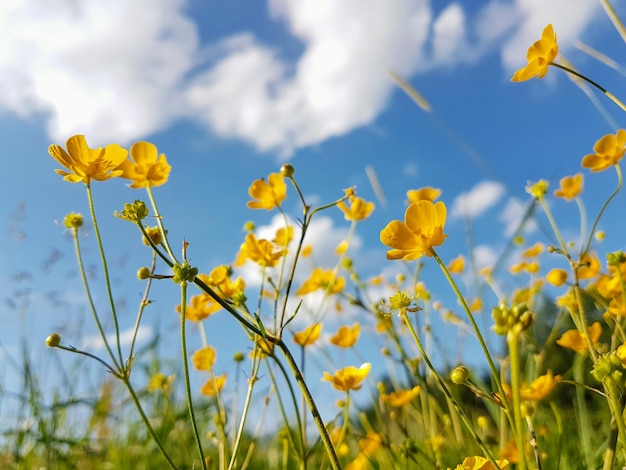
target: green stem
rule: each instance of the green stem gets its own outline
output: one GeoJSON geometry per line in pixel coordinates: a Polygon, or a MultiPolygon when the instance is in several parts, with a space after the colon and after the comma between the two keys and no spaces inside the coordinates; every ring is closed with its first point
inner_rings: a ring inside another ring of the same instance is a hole
{"type": "Polygon", "coordinates": [[[87,184],[87,192],[90,212],[96,236],[98,248],[100,253],[108,296],[115,331],[116,339],[117,351],[119,358],[120,367],[124,367],[124,362],[121,348],[120,333],[118,321],[116,312],[115,303],[112,292],[107,262],[99,229],[96,216],[90,184],[87,184]]]}
{"type": "Polygon", "coordinates": [[[510,364],[511,368],[511,384],[512,402],[514,419],[515,439],[519,456],[518,470],[526,470],[527,466],[524,433],[524,424],[521,412],[521,394],[520,396],[521,384],[520,355],[519,334],[511,331],[507,335],[507,343],[509,351],[510,364]]]}
{"type": "Polygon", "coordinates": [[[441,389],[455,409],[459,415],[463,423],[483,452],[485,456],[495,468],[499,467],[495,459],[480,437],[477,433],[469,419],[459,404],[426,354],[421,341],[409,319],[406,311],[400,311],[399,316],[408,328],[420,352],[424,361],[437,381],[441,389]]]}
{"type": "MultiPolygon", "coordinates": [[[[152,278],[148,278],[145,290],[141,300],[140,305],[132,335],[131,345],[130,346],[128,360],[131,361],[133,360],[134,350],[135,345],[140,324],[145,308],[149,305],[149,301],[148,297],[150,290],[152,282],[152,278]]],[[[150,271],[153,275],[156,265],[156,253],[153,253],[152,262],[150,271]]]]}
{"type": "Polygon", "coordinates": [[[561,69],[585,81],[595,87],[611,100],[619,107],[626,112],[626,106],[616,97],[610,92],[596,82],[583,75],[576,71],[566,66],[553,62],[548,65],[551,65],[561,69]]]}
{"type": "Polygon", "coordinates": [[[186,333],[185,329],[186,325],[187,287],[187,282],[184,281],[180,283],[181,289],[181,301],[180,324],[181,345],[182,353],[184,375],[184,379],[189,414],[196,443],[200,457],[203,470],[207,470],[206,463],[197,425],[193,405],[192,396],[189,373],[189,367],[187,354],[186,337],[186,333]]]}
{"type": "Polygon", "coordinates": [[[101,337],[108,353],[115,366],[114,370],[118,373],[120,373],[122,368],[121,365],[116,358],[108,341],[96,310],[92,295],[91,294],[88,281],[84,267],[78,236],[78,229],[74,228],[72,231],[74,241],[74,245],[80,273],[92,314],[101,337]]]}
{"type": "Polygon", "coordinates": [[[167,236],[166,231],[162,222],[162,217],[159,212],[151,188],[149,184],[147,184],[146,189],[152,206],[155,213],[156,220],[159,227],[164,245],[171,259],[172,260],[177,263],[176,257],[174,255],[169,244],[167,236]]]}
{"type": "Polygon", "coordinates": [[[341,470],[341,465],[337,456],[336,452],[313,397],[299,369],[295,359],[286,345],[282,340],[278,340],[277,345],[283,353],[298,385],[299,386],[316,425],[330,461],[333,470],[341,470]]]}

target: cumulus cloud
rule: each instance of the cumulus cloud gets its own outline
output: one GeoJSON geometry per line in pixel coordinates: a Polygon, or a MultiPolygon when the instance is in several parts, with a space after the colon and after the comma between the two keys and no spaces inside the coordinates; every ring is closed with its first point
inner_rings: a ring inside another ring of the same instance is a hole
{"type": "Polygon", "coordinates": [[[598,3],[585,0],[518,0],[485,2],[469,14],[460,2],[453,2],[436,12],[429,0],[268,0],[268,8],[276,28],[283,28],[302,44],[302,54],[293,61],[285,60],[278,45],[263,44],[249,31],[233,31],[215,44],[200,44],[198,25],[185,15],[185,0],[110,0],[106,2],[55,0],[2,1],[0,8],[0,109],[22,116],[43,115],[50,138],[60,143],[73,133],[85,133],[92,144],[127,143],[167,128],[180,118],[201,122],[215,135],[246,141],[260,151],[290,154],[294,150],[319,143],[373,122],[385,107],[395,87],[387,74],[388,68],[407,78],[439,68],[478,60],[488,51],[499,46],[506,69],[518,68],[527,49],[547,22],[553,22],[563,45],[578,37],[593,19],[598,3]]]}
{"type": "MultiPolygon", "coordinates": [[[[95,334],[93,335],[89,335],[83,338],[80,348],[91,352],[101,350],[105,348],[104,342],[99,334],[95,334]]],[[[151,339],[154,335],[153,327],[145,326],[140,326],[137,331],[136,340],[136,344],[141,344],[151,339]]],[[[120,332],[120,338],[119,336],[120,344],[124,347],[129,346],[133,338],[134,328],[130,328],[120,332]]],[[[107,341],[111,344],[116,344],[117,340],[115,334],[107,335],[107,341]]]]}
{"type": "Polygon", "coordinates": [[[452,208],[450,212],[451,217],[456,218],[470,217],[471,218],[478,217],[496,204],[505,192],[504,186],[500,183],[489,181],[482,181],[473,187],[470,191],[462,193],[453,200],[452,208]]]}

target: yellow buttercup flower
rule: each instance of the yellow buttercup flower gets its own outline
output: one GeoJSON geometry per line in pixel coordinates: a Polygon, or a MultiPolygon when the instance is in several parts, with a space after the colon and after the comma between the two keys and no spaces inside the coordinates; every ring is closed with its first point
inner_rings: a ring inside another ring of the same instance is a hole
{"type": "Polygon", "coordinates": [[[581,163],[582,167],[589,169],[593,172],[601,171],[611,166],[617,165],[624,155],[626,148],[626,130],[621,129],[615,134],[609,134],[604,136],[597,141],[593,148],[595,153],[587,155],[583,158],[581,163]]]}
{"type": "Polygon", "coordinates": [[[156,146],[151,143],[142,141],[132,145],[130,149],[130,156],[133,161],[125,159],[117,169],[122,171],[121,177],[127,179],[132,180],[131,188],[140,188],[148,186],[152,187],[159,186],[167,182],[171,168],[164,154],[159,155],[156,146]]]}
{"type": "Polygon", "coordinates": [[[371,368],[371,363],[363,363],[358,369],[354,366],[350,366],[336,371],[334,375],[332,375],[325,371],[322,380],[331,382],[335,389],[343,391],[358,390],[362,387],[362,383],[369,373],[371,368]]]}
{"type": "Polygon", "coordinates": [[[433,202],[440,196],[442,190],[435,188],[426,186],[415,190],[410,190],[406,193],[409,203],[416,203],[422,200],[427,200],[433,202]]]}
{"type": "Polygon", "coordinates": [[[287,247],[293,238],[293,226],[289,226],[287,227],[283,227],[278,229],[272,242],[280,247],[287,247]]]}
{"type": "Polygon", "coordinates": [[[555,286],[561,286],[567,281],[568,275],[567,271],[562,269],[554,268],[546,275],[547,282],[555,286]]]}
{"type": "Polygon", "coordinates": [[[527,51],[527,65],[514,73],[510,81],[517,82],[525,81],[535,77],[540,78],[544,77],[547,73],[548,67],[554,60],[558,53],[558,47],[556,34],[554,32],[552,24],[548,24],[543,30],[541,39],[535,42],[527,51]]]}
{"type": "Polygon", "coordinates": [[[401,407],[410,403],[414,398],[418,396],[421,390],[421,386],[416,386],[411,389],[395,391],[381,396],[382,400],[388,403],[393,407],[401,407]]]}
{"type": "MultiPolygon", "coordinates": [[[[559,339],[556,340],[556,343],[563,347],[579,352],[584,352],[588,351],[587,342],[579,332],[577,329],[571,329],[564,332],[559,339]]],[[[587,333],[589,338],[594,346],[599,340],[602,332],[602,328],[600,322],[595,322],[587,328],[587,333]]]]}
{"type": "Polygon", "coordinates": [[[176,376],[175,375],[165,376],[163,373],[159,372],[153,375],[147,387],[147,391],[149,392],[157,390],[163,391],[163,392],[167,391],[174,380],[176,376]]]}
{"type": "Polygon", "coordinates": [[[343,348],[349,348],[353,346],[357,341],[359,337],[360,333],[360,323],[354,323],[352,327],[345,325],[341,326],[335,334],[329,338],[330,343],[343,348]]]}
{"type": "Polygon", "coordinates": [[[569,176],[565,177],[560,180],[560,188],[554,191],[554,195],[569,201],[578,196],[582,192],[583,186],[583,177],[582,173],[578,173],[573,176],[569,176]]]}
{"type": "Polygon", "coordinates": [[[529,258],[537,257],[538,255],[542,253],[544,249],[544,245],[542,243],[538,242],[536,244],[531,247],[527,249],[522,253],[522,257],[529,258]]]}
{"type": "Polygon", "coordinates": [[[383,441],[383,436],[378,433],[370,431],[366,434],[365,438],[359,440],[358,444],[360,449],[363,454],[370,456],[374,454],[382,445],[383,441]]]}
{"type": "Polygon", "coordinates": [[[271,210],[280,206],[282,202],[286,197],[286,192],[287,188],[283,176],[279,173],[273,173],[268,176],[268,182],[263,179],[254,180],[248,191],[251,198],[255,200],[247,202],[247,206],[252,209],[262,209],[271,210]]]}
{"type": "Polygon", "coordinates": [[[396,220],[389,223],[380,233],[380,239],[383,244],[389,246],[392,250],[387,251],[387,259],[394,260],[401,259],[407,261],[418,259],[423,255],[431,256],[431,249],[442,244],[447,236],[443,232],[445,224],[447,211],[445,204],[441,201],[434,204],[426,199],[409,205],[405,213],[404,222],[396,220]]]}
{"type": "Polygon", "coordinates": [[[588,279],[596,277],[600,272],[601,268],[601,264],[596,253],[586,253],[582,258],[579,264],[578,271],[578,275],[579,279],[588,279]]]}
{"type": "Polygon", "coordinates": [[[217,353],[215,349],[211,346],[206,346],[196,351],[192,356],[192,362],[196,370],[201,370],[208,371],[212,370],[217,358],[217,353]]]}
{"type": "Polygon", "coordinates": [[[300,346],[305,347],[313,344],[319,337],[321,333],[322,329],[322,323],[318,322],[308,327],[301,331],[294,333],[293,337],[293,341],[300,346]]]}
{"type": "Polygon", "coordinates": [[[373,202],[366,202],[364,199],[354,196],[349,197],[350,207],[347,206],[344,201],[342,201],[336,205],[344,214],[345,219],[349,221],[358,221],[366,219],[371,213],[374,210],[375,206],[373,202]]]}
{"type": "Polygon", "coordinates": [[[206,396],[214,396],[218,394],[223,388],[225,384],[226,380],[226,374],[222,374],[222,375],[209,378],[201,388],[201,393],[206,396]]]}
{"type": "Polygon", "coordinates": [[[450,274],[458,274],[462,273],[465,267],[465,258],[461,255],[458,256],[458,257],[454,259],[448,264],[447,268],[450,274]]]}
{"type": "MultiPolygon", "coordinates": [[[[203,293],[190,297],[190,304],[187,305],[185,313],[186,319],[190,321],[201,321],[205,319],[222,308],[212,297],[205,293],[203,293]]],[[[177,305],[176,311],[181,312],[181,306],[177,305]]]]}
{"type": "Polygon", "coordinates": [[[91,180],[102,181],[122,175],[122,171],[117,167],[126,159],[127,150],[116,144],[109,145],[104,148],[100,147],[93,149],[89,147],[83,135],[76,135],[69,138],[66,143],[67,151],[58,145],[54,144],[49,146],[49,154],[58,162],[70,171],[56,170],[54,171],[63,176],[65,181],[76,183],[81,182],[88,185],[91,180]]]}
{"type": "Polygon", "coordinates": [[[310,278],[305,281],[295,294],[298,295],[305,295],[319,289],[323,289],[329,295],[335,294],[341,292],[345,286],[345,279],[342,277],[337,277],[332,270],[324,270],[321,268],[315,268],[312,272],[310,278]]]}
{"type": "Polygon", "coordinates": [[[530,385],[523,387],[520,391],[520,395],[523,400],[535,401],[539,401],[548,396],[558,383],[560,380],[560,376],[553,376],[552,371],[548,369],[548,372],[534,380],[530,385]]]}
{"type": "MultiPolygon", "coordinates": [[[[474,456],[472,457],[466,457],[463,462],[455,467],[455,470],[495,470],[492,463],[484,457],[480,456],[474,456]]],[[[502,470],[509,466],[509,462],[505,459],[496,460],[496,464],[498,465],[498,469],[502,470]]]]}
{"type": "Polygon", "coordinates": [[[257,239],[255,235],[251,233],[246,235],[244,243],[240,247],[240,251],[236,261],[235,260],[235,265],[239,266],[245,263],[246,260],[249,259],[263,267],[275,267],[279,259],[285,254],[285,250],[275,245],[267,239],[257,239]]]}

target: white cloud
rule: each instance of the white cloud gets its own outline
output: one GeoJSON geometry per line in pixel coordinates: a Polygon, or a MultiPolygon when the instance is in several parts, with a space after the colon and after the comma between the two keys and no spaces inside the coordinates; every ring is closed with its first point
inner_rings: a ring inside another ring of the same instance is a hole
{"type": "Polygon", "coordinates": [[[489,266],[493,267],[496,263],[498,259],[498,255],[492,246],[488,245],[478,245],[473,248],[473,258],[475,263],[478,269],[480,269],[489,266]]]}
{"type": "MultiPolygon", "coordinates": [[[[80,348],[90,352],[92,352],[104,349],[105,346],[101,336],[98,333],[93,335],[90,335],[83,338],[81,343],[80,348]]],[[[140,344],[149,340],[154,336],[153,328],[145,325],[138,328],[136,338],[136,343],[140,344]]],[[[133,338],[134,327],[120,332],[120,344],[124,347],[130,345],[133,338]]],[[[116,338],[115,334],[107,335],[107,341],[111,344],[116,344],[116,338]]]]}
{"type": "Polygon", "coordinates": [[[482,181],[476,185],[468,192],[461,193],[453,202],[450,215],[454,218],[459,218],[468,217],[473,218],[478,217],[498,202],[504,193],[504,186],[500,183],[489,181],[482,181]]]}
{"type": "MultiPolygon", "coordinates": [[[[516,199],[510,199],[499,216],[499,220],[505,224],[505,229],[504,234],[508,237],[512,236],[518,229],[523,221],[528,209],[528,205],[516,199]]],[[[537,229],[537,225],[533,218],[530,218],[524,222],[523,231],[522,233],[527,234],[535,232],[537,229]]]]}
{"type": "Polygon", "coordinates": [[[6,0],[0,3],[0,108],[21,116],[44,115],[50,139],[60,143],[74,133],[85,133],[92,144],[127,143],[167,128],[179,118],[203,122],[216,135],[246,141],[261,151],[289,153],[298,148],[313,145],[373,122],[384,108],[395,86],[386,73],[389,68],[406,78],[442,67],[479,60],[488,50],[502,45],[501,55],[508,71],[523,65],[524,54],[546,23],[553,22],[563,46],[580,36],[593,19],[599,4],[585,0],[519,0],[486,2],[469,15],[460,2],[450,3],[435,17],[429,0],[268,0],[271,17],[302,44],[303,52],[293,63],[283,60],[279,46],[264,45],[251,32],[233,31],[216,44],[199,45],[199,26],[184,14],[185,0],[110,0],[106,2],[55,0],[6,0]]]}

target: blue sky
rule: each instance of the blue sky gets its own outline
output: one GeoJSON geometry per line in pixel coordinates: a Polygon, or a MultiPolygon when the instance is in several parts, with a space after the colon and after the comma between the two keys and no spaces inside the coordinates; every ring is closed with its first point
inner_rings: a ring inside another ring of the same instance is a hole
{"type": "MultiPolygon", "coordinates": [[[[389,220],[403,218],[407,190],[425,186],[439,187],[449,210],[448,239],[439,251],[445,262],[468,251],[467,232],[469,220],[478,267],[495,262],[526,206],[526,182],[547,178],[555,189],[560,178],[580,171],[580,160],[601,136],[614,131],[624,119],[618,109],[602,95],[594,95],[602,110],[559,70],[551,69],[546,79],[514,84],[508,81],[514,70],[524,65],[526,50],[548,23],[553,23],[564,58],[624,99],[623,74],[596,61],[575,46],[579,41],[613,58],[622,57],[624,45],[599,4],[585,0],[521,0],[482,2],[275,0],[267,2],[212,2],[173,0],[48,1],[27,0],[0,5],[0,131],[4,168],[0,175],[1,219],[0,296],[13,299],[18,309],[6,303],[0,315],[0,342],[14,356],[21,335],[28,335],[34,357],[47,355],[43,341],[51,331],[62,331],[68,343],[89,345],[92,332],[76,270],[69,236],[58,222],[70,211],[88,212],[84,187],[63,182],[53,170],[60,166],[46,154],[49,143],[63,144],[71,135],[84,133],[92,146],[150,140],[165,154],[173,168],[168,184],[154,190],[175,247],[188,239],[192,261],[204,271],[232,261],[243,238],[243,222],[254,219],[261,232],[277,227],[272,214],[247,210],[247,186],[288,162],[295,166],[297,179],[310,203],[337,200],[345,187],[356,186],[359,195],[376,203],[374,215],[360,225],[350,253],[365,278],[383,272],[390,278],[403,267],[387,261],[377,235],[389,220]],[[424,112],[393,84],[388,69],[406,78],[432,104],[432,113],[424,112]],[[386,199],[378,200],[365,173],[367,166],[376,172],[386,199]],[[22,298],[28,298],[28,307],[18,314],[22,298]],[[29,295],[16,299],[15,292],[28,289],[29,295]]],[[[133,278],[136,269],[150,260],[131,226],[109,216],[143,194],[118,181],[94,184],[94,195],[114,269],[114,288],[127,302],[123,327],[130,328],[143,285],[133,278]]],[[[318,264],[331,268],[334,248],[349,229],[338,210],[331,210],[316,220],[312,238],[318,264]]],[[[152,293],[157,300],[145,323],[145,339],[175,324],[176,286],[160,283],[152,293]]],[[[209,341],[217,347],[228,371],[227,357],[246,343],[239,327],[222,313],[207,324],[209,341]]],[[[587,209],[593,215],[615,185],[614,173],[584,174],[587,209]]],[[[461,314],[435,263],[427,259],[423,279],[443,303],[461,314]]],[[[608,231],[607,245],[617,250],[625,230],[618,218],[621,195],[600,227],[608,231]]],[[[577,239],[578,219],[574,204],[554,203],[571,239],[577,239]]],[[[363,320],[349,311],[341,319],[327,315],[325,333],[331,334],[339,324],[363,320]]],[[[370,339],[362,343],[361,356],[378,355],[379,343],[370,339]]],[[[293,190],[284,206],[293,219],[300,214],[293,190]]],[[[526,236],[548,243],[540,220],[526,236]]],[[[454,330],[442,324],[436,334],[447,347],[454,330]]],[[[347,353],[335,365],[357,364],[359,357],[347,353]]],[[[83,239],[95,267],[93,235],[83,239]]],[[[444,350],[447,359],[459,352],[452,347],[444,350]]],[[[175,336],[165,342],[164,351],[176,344],[175,336]]],[[[506,287],[517,282],[505,276],[506,287]]],[[[246,266],[251,286],[255,277],[246,266]]]]}

